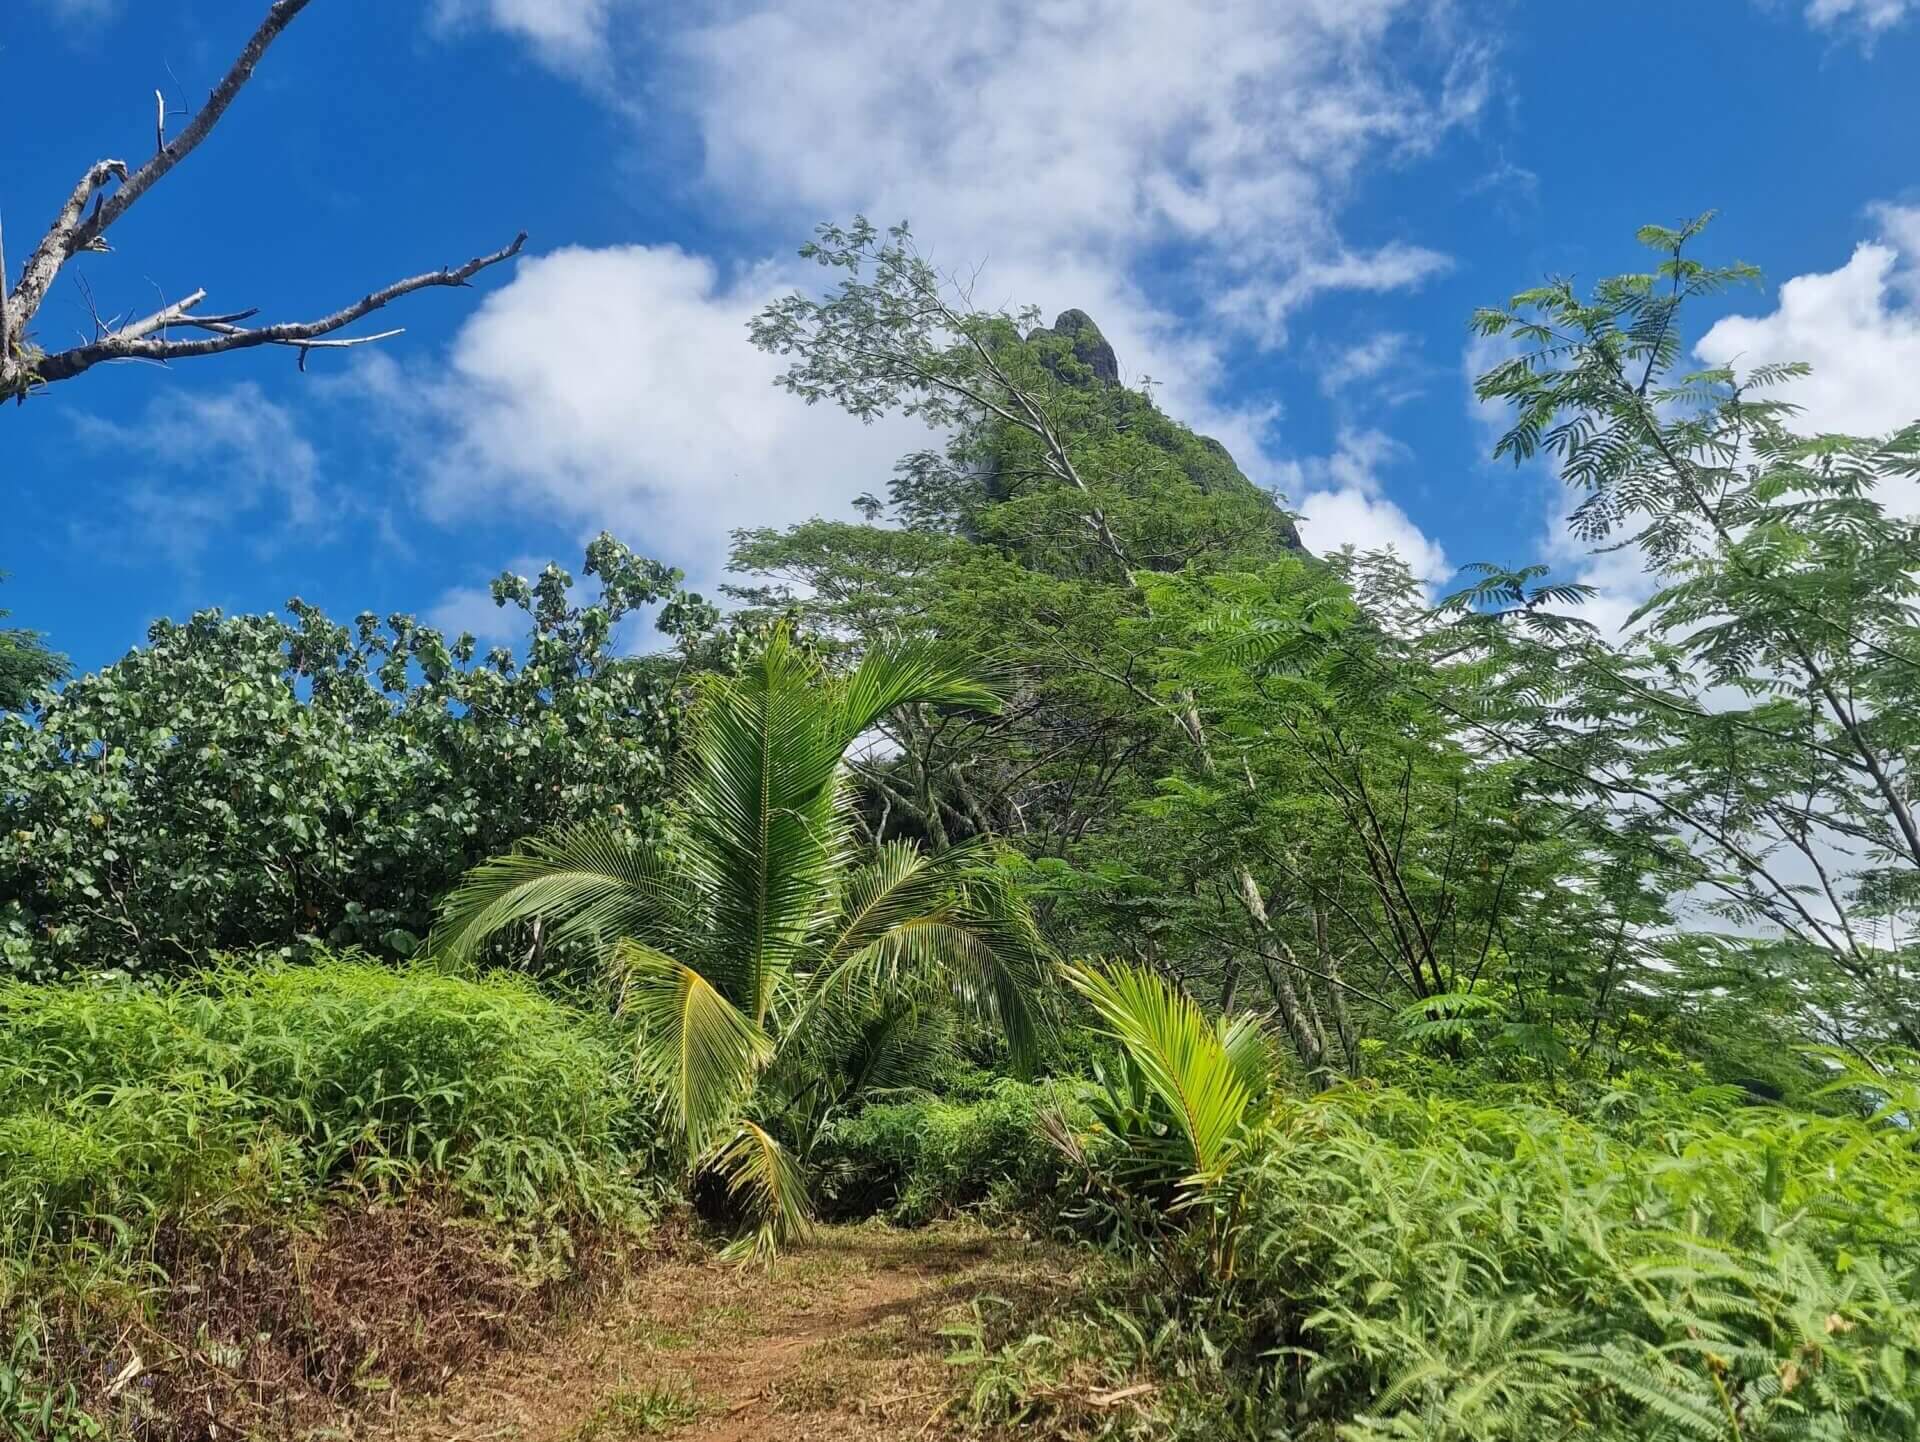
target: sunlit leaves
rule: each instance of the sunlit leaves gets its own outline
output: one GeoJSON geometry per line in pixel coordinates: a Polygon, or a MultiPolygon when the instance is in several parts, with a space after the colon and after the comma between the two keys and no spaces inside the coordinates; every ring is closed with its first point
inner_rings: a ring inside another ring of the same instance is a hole
{"type": "Polygon", "coordinates": [[[1257,1028],[1235,1017],[1212,1021],[1191,998],[1164,979],[1140,967],[1075,965],[1065,969],[1068,981],[1094,1011],[1101,1029],[1124,1047],[1124,1055],[1173,1122],[1185,1144],[1184,1164],[1196,1179],[1217,1180],[1223,1173],[1270,1080],[1271,1057],[1257,1028]]]}

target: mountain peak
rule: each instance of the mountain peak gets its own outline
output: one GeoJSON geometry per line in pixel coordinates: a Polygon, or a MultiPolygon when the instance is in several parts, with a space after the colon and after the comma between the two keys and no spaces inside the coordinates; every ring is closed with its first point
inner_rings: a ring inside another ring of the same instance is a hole
{"type": "Polygon", "coordinates": [[[1060,312],[1051,328],[1039,327],[1029,334],[1028,341],[1038,341],[1056,336],[1068,342],[1075,357],[1092,371],[1095,380],[1103,384],[1118,384],[1119,372],[1116,353],[1090,316],[1076,307],[1060,312]]]}

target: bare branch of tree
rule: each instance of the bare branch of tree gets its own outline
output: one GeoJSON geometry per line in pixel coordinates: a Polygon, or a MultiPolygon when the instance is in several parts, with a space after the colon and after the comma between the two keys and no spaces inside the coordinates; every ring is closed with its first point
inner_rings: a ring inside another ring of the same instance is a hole
{"type": "Polygon", "coordinates": [[[0,250],[0,398],[23,399],[33,388],[72,378],[107,360],[135,359],[162,362],[271,344],[298,348],[303,370],[309,349],[357,346],[401,333],[396,329],[369,336],[325,338],[403,295],[432,286],[465,286],[477,272],[516,255],[527,239],[522,232],[505,248],[458,265],[396,281],[318,320],[253,327],[242,326],[256,310],[209,317],[192,313],[207,294],[203,288],[138,320],[116,328],[99,324],[91,342],[46,356],[27,343],[28,329],[65,264],[83,251],[107,251],[106,233],[141,197],[198,147],[222,118],[270,46],[311,0],[273,0],[267,14],[197,114],[172,141],[167,140],[165,95],[156,90],[156,152],[135,171],[115,158],[97,161],[80,180],[29,257],[11,293],[7,293],[4,250],[0,250]],[[207,333],[189,340],[169,336],[172,328],[193,328],[207,333]]]}
{"type": "Polygon", "coordinates": [[[4,219],[0,216],[0,379],[6,375],[12,355],[12,331],[10,323],[11,309],[6,296],[5,280],[7,273],[4,238],[4,219]]]}
{"type": "Polygon", "coordinates": [[[39,244],[30,255],[19,280],[8,299],[10,332],[23,335],[64,263],[83,248],[97,248],[101,243],[97,228],[84,247],[78,239],[88,201],[115,177],[125,180],[128,174],[124,161],[104,160],[95,163],[77,184],[39,244]]]}
{"type": "Polygon", "coordinates": [[[69,379],[105,361],[137,359],[163,362],[270,345],[288,346],[301,350],[358,345],[400,334],[397,329],[359,338],[322,339],[405,295],[430,287],[464,287],[476,273],[515,256],[527,240],[524,231],[505,247],[462,264],[397,281],[317,320],[248,328],[232,323],[232,317],[196,319],[189,312],[205,296],[203,290],[97,341],[44,357],[36,367],[39,383],[47,384],[69,379]],[[171,326],[200,328],[211,333],[195,339],[172,339],[163,333],[171,326]]]}
{"type": "Polygon", "coordinates": [[[211,93],[206,104],[171,143],[162,144],[150,161],[129,176],[121,165],[122,186],[107,199],[75,234],[75,250],[87,249],[168,172],[198,146],[214,128],[251,76],[268,48],[311,0],[276,0],[240,54],[211,93]]]}

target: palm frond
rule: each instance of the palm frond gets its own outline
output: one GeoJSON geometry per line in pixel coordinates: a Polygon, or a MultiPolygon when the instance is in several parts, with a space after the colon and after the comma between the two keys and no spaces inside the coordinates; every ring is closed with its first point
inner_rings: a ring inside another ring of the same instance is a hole
{"type": "Polygon", "coordinates": [[[987,672],[978,656],[946,643],[919,639],[896,639],[870,647],[853,674],[840,684],[836,707],[836,726],[845,746],[902,705],[923,704],[951,706],[996,713],[1003,704],[1008,687],[1004,679],[987,672]]]}
{"type": "Polygon", "coordinates": [[[951,914],[953,897],[952,871],[957,849],[936,860],[910,841],[881,842],[871,860],[854,872],[845,889],[842,911],[823,954],[828,967],[846,961],[913,918],[951,914]]]}
{"type": "Polygon", "coordinates": [[[961,882],[958,910],[941,959],[943,973],[957,998],[1000,1028],[1015,1068],[1027,1072],[1037,1063],[1041,1048],[1052,1028],[1047,999],[1052,954],[1026,904],[1003,874],[973,869],[961,882]]]}
{"type": "Polygon", "coordinates": [[[738,1259],[753,1257],[770,1258],[780,1246],[805,1237],[810,1229],[811,1205],[803,1173],[792,1155],[761,1126],[742,1119],[732,1136],[705,1157],[702,1166],[725,1179],[728,1195],[754,1223],[753,1230],[726,1249],[726,1255],[738,1259]]]}
{"type": "Polygon", "coordinates": [[[980,847],[962,847],[931,857],[907,841],[882,844],[873,860],[857,872],[847,888],[842,913],[795,1014],[794,1024],[803,1030],[832,1005],[876,1005],[887,991],[938,984],[978,1016],[1002,1028],[1017,1067],[1032,1067],[1048,1025],[1043,1004],[1047,964],[1046,947],[1026,908],[998,876],[973,864],[980,847]]]}
{"type": "Polygon", "coordinates": [[[714,981],[757,1022],[762,1022],[783,977],[833,908],[838,880],[851,855],[852,837],[841,772],[843,750],[817,665],[794,648],[785,630],[776,631],[761,656],[740,676],[708,678],[695,712],[685,792],[686,868],[707,902],[715,933],[729,940],[726,972],[714,981]]]}
{"type": "Polygon", "coordinates": [[[1153,1094],[1166,1106],[1185,1143],[1193,1174],[1211,1178],[1221,1174],[1254,1100],[1243,1078],[1252,1050],[1242,1031],[1217,1028],[1190,997],[1156,974],[1139,967],[1115,964],[1103,970],[1088,964],[1069,964],[1062,969],[1068,981],[1092,1007],[1106,1033],[1121,1044],[1153,1094]]]}
{"type": "Polygon", "coordinates": [[[952,1009],[933,999],[904,994],[889,998],[887,1006],[868,1010],[844,1026],[833,1028],[840,1041],[839,1055],[832,1060],[842,1077],[838,1095],[843,1102],[874,1091],[893,1091],[931,1086],[955,1055],[952,1009]]]}
{"type": "Polygon", "coordinates": [[[1257,1102],[1272,1088],[1276,1074],[1276,1060],[1271,1036],[1261,1018],[1251,1013],[1243,1013],[1230,1017],[1221,1017],[1215,1022],[1221,1047],[1228,1063],[1247,1092],[1250,1102],[1257,1102]]]}
{"type": "Polygon", "coordinates": [[[628,938],[616,948],[615,961],[621,985],[623,1010],[637,1021],[635,1056],[638,1073],[666,1099],[690,1153],[700,1154],[716,1131],[733,1120],[760,1070],[772,1059],[773,1046],[762,1030],[697,971],[663,953],[628,938]]]}
{"type": "Polygon", "coordinates": [[[674,916],[674,890],[660,846],[630,837],[600,822],[589,822],[548,836],[532,838],[512,852],[477,864],[442,902],[429,942],[431,953],[454,964],[470,961],[487,940],[513,925],[540,917],[547,923],[549,942],[620,937],[640,931],[659,932],[674,916]]]}

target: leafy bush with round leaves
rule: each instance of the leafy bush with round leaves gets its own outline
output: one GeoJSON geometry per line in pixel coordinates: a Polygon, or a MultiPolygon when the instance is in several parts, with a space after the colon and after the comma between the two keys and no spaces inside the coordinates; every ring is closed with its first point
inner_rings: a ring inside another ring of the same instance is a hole
{"type": "Polygon", "coordinates": [[[200,613],[185,623],[156,622],[145,647],[38,700],[26,716],[0,716],[0,971],[37,979],[76,974],[158,974],[198,967],[211,951],[270,949],[291,956],[315,942],[409,955],[428,928],[434,904],[468,866],[537,830],[590,816],[646,825],[662,799],[679,713],[676,659],[622,656],[614,628],[640,608],[662,602],[659,626],[689,646],[713,619],[712,609],[678,587],[679,575],[602,535],[588,548],[586,572],[602,584],[597,602],[577,604],[568,573],[551,565],[535,580],[505,574],[492,587],[496,603],[524,612],[530,633],[519,654],[498,647],[480,658],[472,635],[452,639],[406,615],[362,615],[348,628],[295,599],[288,618],[200,613]]]}

